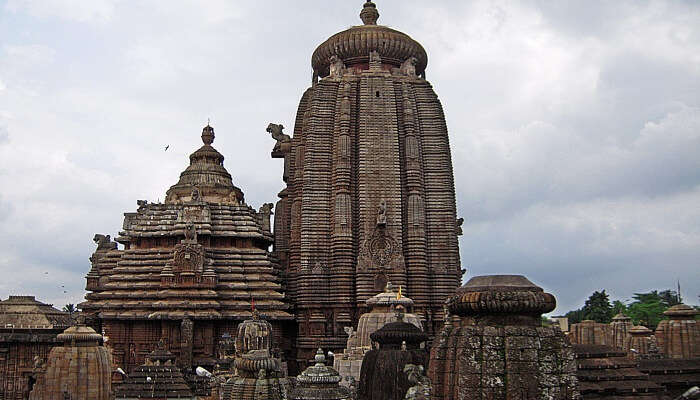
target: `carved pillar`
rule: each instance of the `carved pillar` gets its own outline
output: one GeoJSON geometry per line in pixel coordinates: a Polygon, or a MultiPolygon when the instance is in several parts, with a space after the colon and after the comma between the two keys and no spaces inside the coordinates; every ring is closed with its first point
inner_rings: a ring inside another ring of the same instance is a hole
{"type": "Polygon", "coordinates": [[[180,355],[178,359],[179,362],[182,367],[188,368],[192,366],[193,346],[193,333],[194,323],[188,318],[186,318],[181,321],[180,328],[180,355]]]}

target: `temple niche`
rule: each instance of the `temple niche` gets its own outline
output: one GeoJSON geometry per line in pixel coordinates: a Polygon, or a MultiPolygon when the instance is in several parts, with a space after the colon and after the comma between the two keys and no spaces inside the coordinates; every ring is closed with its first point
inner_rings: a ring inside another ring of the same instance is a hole
{"type": "Polygon", "coordinates": [[[297,363],[304,363],[313,357],[318,346],[337,352],[346,346],[345,328],[356,324],[360,315],[367,310],[366,300],[383,291],[387,281],[402,286],[405,294],[414,300],[414,311],[430,336],[443,325],[443,300],[458,287],[462,276],[457,237],[461,228],[456,213],[454,182],[447,127],[440,101],[425,77],[427,54],[420,44],[402,32],[377,24],[379,13],[375,4],[368,0],[360,11],[363,24],[335,34],[317,47],[312,56],[313,81],[300,100],[292,136],[283,135],[279,124],[270,124],[268,130],[276,141],[271,157],[284,159],[283,179],[287,183],[276,206],[274,254],[279,261],[286,293],[295,306],[298,329],[296,335],[297,363]]]}
{"type": "Polygon", "coordinates": [[[137,201],[137,211],[125,213],[123,229],[114,241],[107,235],[95,235],[97,249],[90,259],[93,266],[87,276],[87,301],[80,305],[91,325],[102,331],[114,358],[114,368],[120,367],[128,373],[147,362],[147,358],[162,338],[189,380],[196,365],[214,370],[218,360],[219,340],[235,333],[240,322],[250,318],[253,305],[272,323],[271,335],[284,351],[289,351],[291,344],[284,331],[293,319],[283,295],[277,262],[267,251],[273,241],[270,220],[273,205],[267,204],[257,211],[245,203],[243,192],[233,184],[232,178],[224,166],[224,157],[212,146],[215,136],[214,129],[207,124],[202,131],[203,146],[190,155],[190,164],[182,173],[178,182],[167,191],[164,203],[150,203],[144,200],[137,201]]]}

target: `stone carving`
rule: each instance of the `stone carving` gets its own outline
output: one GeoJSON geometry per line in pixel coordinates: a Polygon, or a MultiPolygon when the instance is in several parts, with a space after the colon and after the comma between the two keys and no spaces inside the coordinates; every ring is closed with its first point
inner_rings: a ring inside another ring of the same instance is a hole
{"type": "Polygon", "coordinates": [[[363,9],[361,10],[360,17],[365,25],[376,25],[379,17],[379,13],[375,4],[371,1],[367,1],[363,6],[363,9]]]}
{"type": "Polygon", "coordinates": [[[357,347],[357,333],[352,326],[346,326],[348,327],[344,327],[344,332],[348,335],[348,339],[346,349],[352,349],[356,347],[357,347]]]}
{"type": "Polygon", "coordinates": [[[378,51],[374,50],[369,53],[369,60],[370,64],[377,63],[381,63],[381,57],[378,51]]]}
{"type": "Polygon", "coordinates": [[[97,251],[101,251],[116,250],[117,248],[117,243],[112,241],[110,235],[95,234],[93,240],[97,245],[97,251]]]}
{"type": "Polygon", "coordinates": [[[416,72],[417,58],[412,56],[413,57],[409,57],[401,66],[400,69],[402,73],[410,77],[414,77],[416,76],[416,72]]]}
{"type": "Polygon", "coordinates": [[[283,143],[291,141],[291,137],[288,135],[283,133],[284,125],[280,124],[269,123],[266,129],[267,132],[270,133],[273,139],[276,140],[277,144],[283,143]]]}
{"type": "Polygon", "coordinates": [[[398,253],[399,246],[397,241],[392,237],[383,229],[376,229],[372,235],[364,241],[360,253],[360,257],[368,259],[375,266],[382,268],[387,268],[398,253]]]}
{"type": "Polygon", "coordinates": [[[464,218],[460,218],[456,219],[456,232],[458,236],[459,236],[463,235],[463,231],[462,226],[464,222],[464,218]]]}
{"type": "Polygon", "coordinates": [[[194,187],[191,192],[191,201],[196,202],[198,202],[202,200],[200,192],[198,188],[196,187],[194,187]]]}
{"type": "Polygon", "coordinates": [[[342,77],[345,71],[345,66],[342,60],[336,55],[332,55],[329,59],[330,65],[330,77],[335,78],[342,77]]]}
{"type": "Polygon", "coordinates": [[[139,208],[142,207],[144,207],[148,205],[148,201],[146,200],[137,200],[137,204],[139,208]]]}
{"type": "Polygon", "coordinates": [[[264,203],[260,208],[258,212],[261,218],[261,223],[263,230],[269,232],[271,227],[270,221],[270,217],[273,213],[272,210],[275,204],[271,203],[264,203]]]}
{"type": "Polygon", "coordinates": [[[197,239],[197,234],[196,229],[193,223],[192,224],[191,222],[186,224],[184,231],[185,241],[191,242],[192,241],[196,241],[197,239]]]}
{"type": "Polygon", "coordinates": [[[203,271],[204,257],[204,252],[201,245],[189,243],[182,243],[177,245],[174,254],[174,265],[178,272],[196,272],[200,273],[203,271]]]}
{"type": "Polygon", "coordinates": [[[382,198],[378,207],[377,218],[377,226],[383,227],[386,226],[387,220],[387,215],[386,217],[387,209],[387,205],[386,201],[382,198]]]}
{"type": "Polygon", "coordinates": [[[431,397],[432,386],[429,378],[424,375],[424,367],[421,365],[408,364],[404,367],[404,371],[408,376],[408,381],[415,385],[408,389],[405,398],[407,400],[429,400],[431,397]]]}

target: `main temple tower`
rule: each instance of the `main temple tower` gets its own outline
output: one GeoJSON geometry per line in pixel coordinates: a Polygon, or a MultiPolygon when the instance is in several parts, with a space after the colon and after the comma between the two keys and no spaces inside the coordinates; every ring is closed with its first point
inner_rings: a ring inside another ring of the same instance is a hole
{"type": "Polygon", "coordinates": [[[382,291],[388,281],[401,286],[403,293],[415,300],[414,312],[421,317],[428,332],[433,334],[442,325],[444,300],[460,285],[461,273],[457,236],[461,228],[456,216],[454,181],[447,129],[440,101],[425,77],[427,54],[421,45],[404,33],[377,24],[379,14],[375,4],[367,0],[360,14],[363,24],[335,34],[318,46],[312,56],[313,82],[301,97],[292,138],[282,133],[280,124],[267,127],[277,142],[271,156],[285,159],[284,179],[287,184],[276,207],[274,251],[281,265],[286,292],[292,303],[298,324],[297,360],[310,360],[318,347],[342,350],[347,338],[343,328],[355,324],[368,298],[382,291]]]}

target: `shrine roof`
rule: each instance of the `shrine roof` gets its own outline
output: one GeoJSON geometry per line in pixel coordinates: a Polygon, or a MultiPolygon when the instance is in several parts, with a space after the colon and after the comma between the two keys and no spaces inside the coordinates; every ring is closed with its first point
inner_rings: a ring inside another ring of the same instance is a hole
{"type": "Polygon", "coordinates": [[[419,75],[425,71],[428,59],[427,54],[421,44],[402,32],[377,24],[379,16],[376,6],[373,2],[367,1],[364,5],[360,15],[364,25],[354,26],[332,36],[316,48],[312,56],[312,68],[319,76],[324,77],[329,74],[331,57],[336,56],[347,65],[368,63],[370,51],[378,51],[383,62],[399,66],[406,60],[412,57],[416,59],[416,71],[419,75]]]}
{"type": "Polygon", "coordinates": [[[135,213],[125,213],[123,229],[116,241],[125,243],[135,238],[150,237],[183,236],[188,222],[192,222],[199,235],[207,235],[225,237],[253,238],[272,241],[272,234],[263,229],[258,219],[258,213],[248,205],[242,205],[202,202],[195,202],[163,204],[158,203],[141,205],[135,213]]]}
{"type": "Polygon", "coordinates": [[[71,325],[71,319],[69,314],[58,310],[51,305],[37,301],[34,296],[16,296],[12,295],[6,300],[0,301],[0,328],[11,327],[15,329],[64,329],[71,325]]]}

